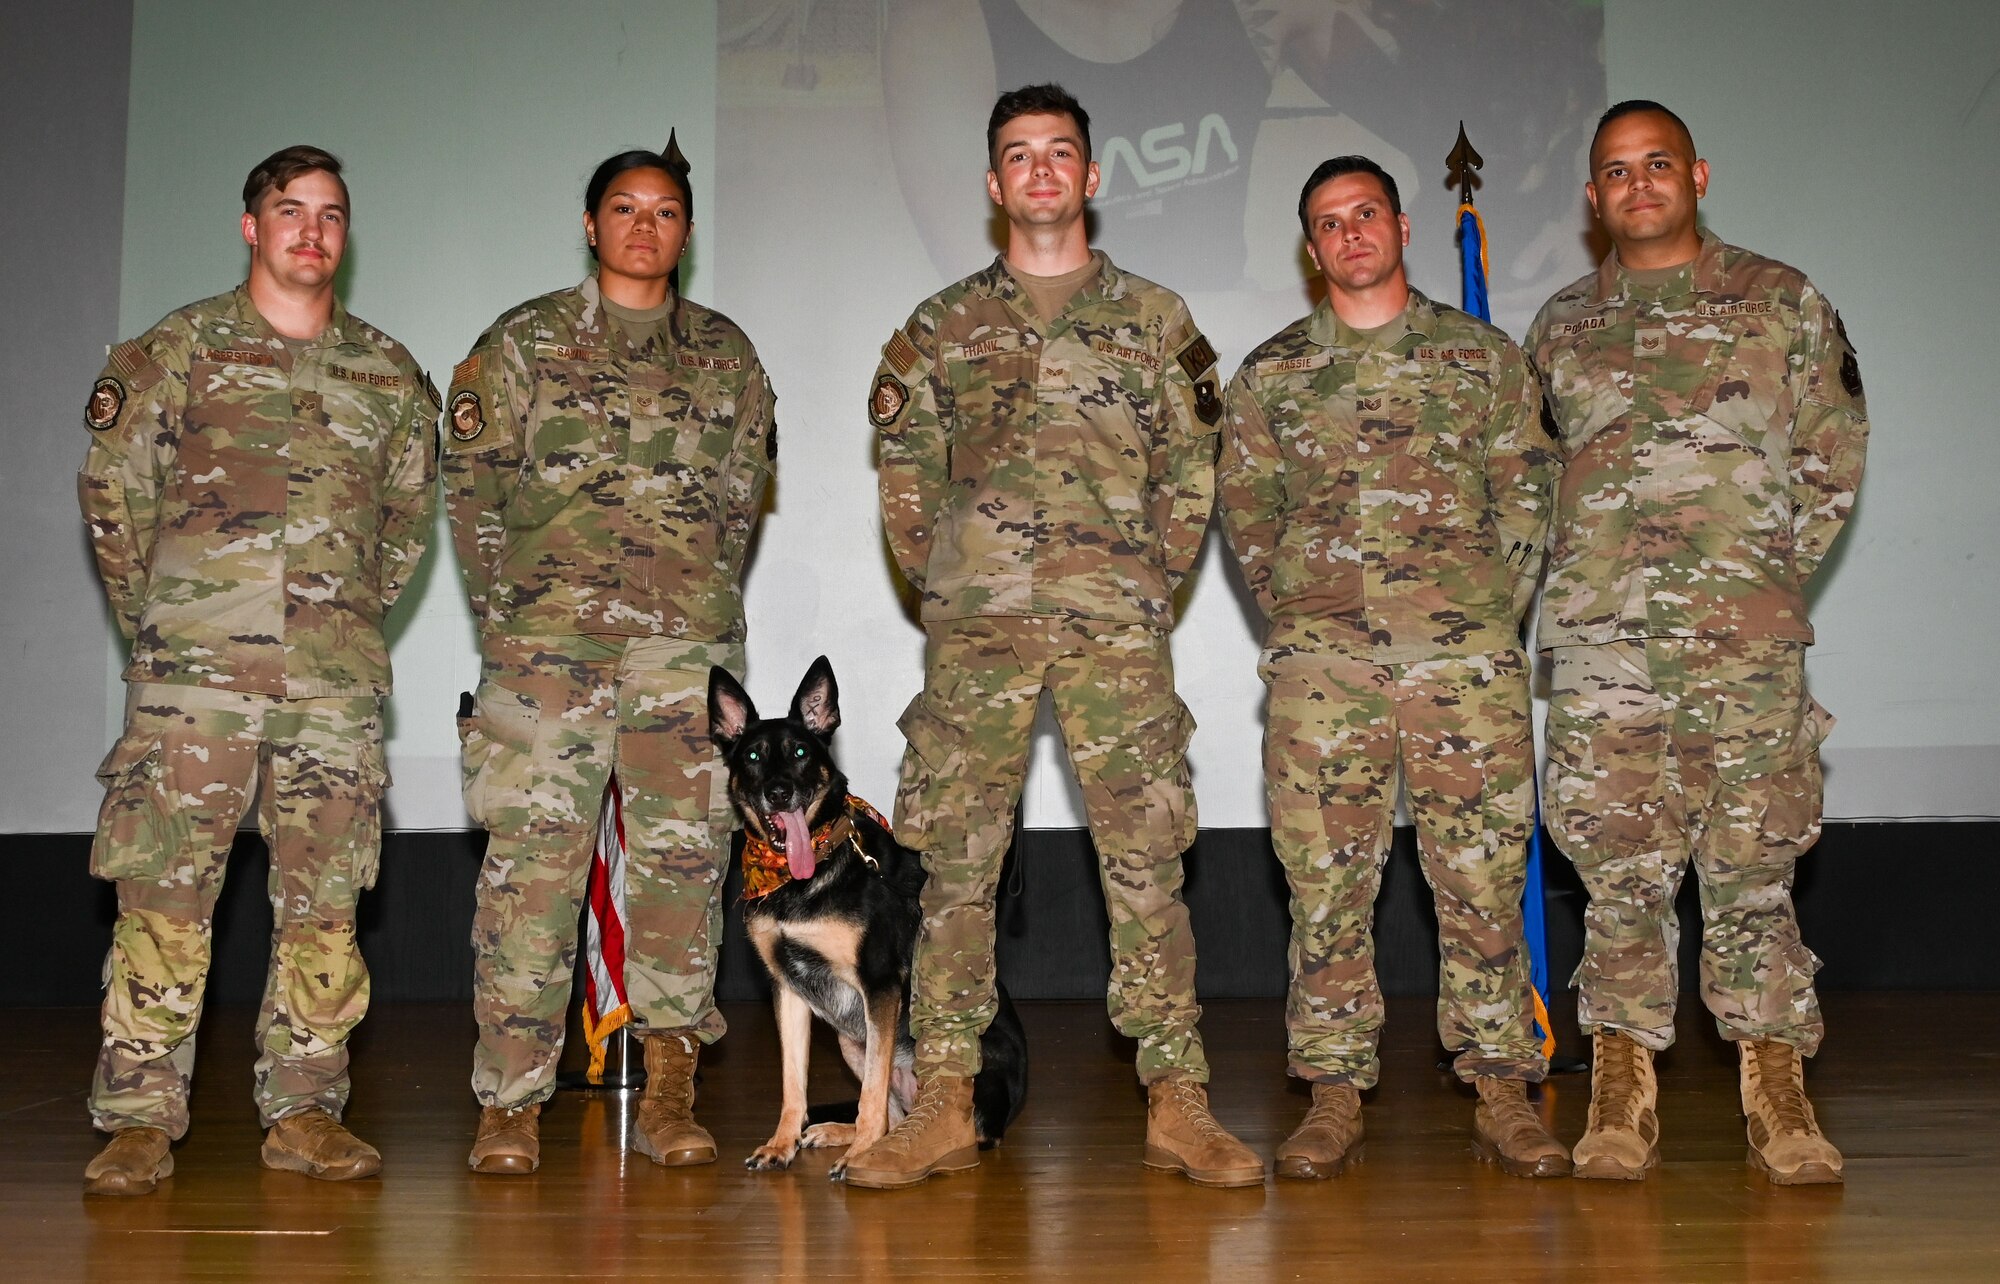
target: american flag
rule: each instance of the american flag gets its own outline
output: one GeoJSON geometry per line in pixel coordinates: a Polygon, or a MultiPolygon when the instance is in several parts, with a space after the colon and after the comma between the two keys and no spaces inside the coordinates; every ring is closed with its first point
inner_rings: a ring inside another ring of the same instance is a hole
{"type": "Polygon", "coordinates": [[[602,1084],[608,1039],[631,1020],[624,979],[626,931],[625,894],[626,849],[619,786],[614,776],[607,788],[599,824],[598,837],[588,873],[584,914],[585,980],[584,1031],[591,1050],[587,1078],[592,1084],[602,1084]]]}

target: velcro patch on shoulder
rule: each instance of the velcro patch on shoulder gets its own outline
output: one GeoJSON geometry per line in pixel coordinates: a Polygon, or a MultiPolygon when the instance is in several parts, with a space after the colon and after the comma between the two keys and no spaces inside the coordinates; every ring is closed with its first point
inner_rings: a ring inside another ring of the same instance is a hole
{"type": "Polygon", "coordinates": [[[123,410],[127,395],[124,384],[115,376],[106,375],[97,381],[87,401],[84,419],[86,426],[95,431],[103,431],[115,425],[123,410]]]}
{"type": "Polygon", "coordinates": [[[486,426],[484,411],[479,395],[469,389],[460,391],[453,396],[450,407],[450,433],[453,439],[460,442],[469,442],[480,437],[486,426]]]}
{"type": "Polygon", "coordinates": [[[1198,379],[1202,373],[1216,366],[1217,358],[1214,349],[1204,335],[1197,333],[1194,338],[1179,351],[1176,358],[1178,363],[1191,379],[1198,379]]]}
{"type": "Polygon", "coordinates": [[[342,380],[366,386],[390,390],[400,389],[403,385],[402,377],[398,374],[386,374],[355,370],[336,364],[329,363],[327,368],[329,373],[342,380]]]}
{"type": "Polygon", "coordinates": [[[909,400],[909,388],[891,373],[883,372],[877,378],[871,393],[869,406],[871,422],[878,427],[887,427],[899,418],[909,400]]]}
{"type": "Polygon", "coordinates": [[[128,378],[135,375],[149,363],[149,357],[140,344],[133,340],[126,340],[113,347],[109,354],[109,361],[120,373],[128,378]]]}
{"type": "Polygon", "coordinates": [[[481,370],[481,356],[475,352],[453,367],[450,383],[454,386],[468,384],[477,379],[481,370]]]}
{"type": "Polygon", "coordinates": [[[423,389],[434,414],[442,408],[443,402],[430,376],[426,372],[423,376],[423,389]]]}
{"type": "Polygon", "coordinates": [[[884,349],[884,360],[906,381],[921,361],[921,353],[903,330],[896,330],[884,349]]]}
{"type": "Polygon", "coordinates": [[[200,347],[193,352],[196,360],[226,364],[274,367],[278,364],[276,357],[272,352],[251,349],[200,347]]]}
{"type": "Polygon", "coordinates": [[[682,368],[733,372],[742,370],[742,359],[738,357],[729,357],[683,352],[678,355],[678,363],[682,368]]]}

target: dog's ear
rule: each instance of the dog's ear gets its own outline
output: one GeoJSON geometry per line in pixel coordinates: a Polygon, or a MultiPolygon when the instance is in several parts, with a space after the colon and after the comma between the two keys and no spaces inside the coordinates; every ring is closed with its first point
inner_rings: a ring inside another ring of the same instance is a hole
{"type": "Polygon", "coordinates": [[[828,740],[840,724],[837,684],[829,661],[823,654],[813,662],[796,693],[791,707],[790,716],[803,723],[810,732],[823,741],[828,740]]]}
{"type": "Polygon", "coordinates": [[[724,753],[729,752],[751,723],[758,719],[755,707],[746,691],[728,671],[720,666],[711,666],[708,701],[710,737],[724,753]]]}

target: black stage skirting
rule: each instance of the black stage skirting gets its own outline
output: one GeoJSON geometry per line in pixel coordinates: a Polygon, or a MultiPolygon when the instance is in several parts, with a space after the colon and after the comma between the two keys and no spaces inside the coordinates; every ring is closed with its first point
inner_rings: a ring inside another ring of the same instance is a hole
{"type": "MultiPolygon", "coordinates": [[[[1818,848],[1801,862],[1796,893],[1807,943],[1827,961],[1819,983],[1830,990],[2000,989],[2000,952],[1990,946],[1994,906],[2000,903],[2000,822],[1942,823],[1830,823],[1818,848]]],[[[482,832],[403,832],[387,835],[380,883],[361,905],[361,936],[378,1003],[469,1000],[472,889],[485,839],[482,832]]],[[[0,1005],[94,1004],[115,907],[111,888],[86,874],[89,835],[10,835],[10,892],[0,904],[0,1005]]],[[[1107,977],[1106,922],[1088,835],[1080,830],[1023,831],[1009,857],[1001,898],[999,956],[1002,979],[1021,999],[1102,997],[1107,977]]],[[[1199,990],[1205,998],[1275,997],[1285,990],[1288,923],[1284,882],[1264,829],[1205,829],[1187,860],[1187,896],[1199,945],[1199,990]]],[[[1436,992],[1435,922],[1415,856],[1413,829],[1398,828],[1377,911],[1377,964],[1384,990],[1395,996],[1436,992]]],[[[248,833],[239,835],[218,913],[210,998],[220,1002],[255,1002],[262,989],[270,926],[262,842],[248,833]]],[[[1551,976],[1562,989],[1580,956],[1583,895],[1572,869],[1545,837],[1551,976]]],[[[727,1001],[762,998],[766,985],[734,910],[741,875],[733,869],[725,892],[732,905],[717,995],[727,1001]]],[[[1681,896],[1683,986],[1694,988],[1698,922],[1692,873],[1681,896]]]]}

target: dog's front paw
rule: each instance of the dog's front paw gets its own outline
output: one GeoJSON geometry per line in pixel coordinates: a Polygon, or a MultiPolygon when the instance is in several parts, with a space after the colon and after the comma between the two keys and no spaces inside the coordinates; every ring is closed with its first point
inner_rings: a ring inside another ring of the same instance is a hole
{"type": "Polygon", "coordinates": [[[798,1144],[785,1145],[772,1142],[759,1147],[745,1160],[745,1168],[754,1171],[781,1171],[790,1168],[798,1149],[798,1144]]]}
{"type": "Polygon", "coordinates": [[[847,1123],[828,1122],[813,1125],[805,1130],[800,1141],[801,1148],[826,1148],[851,1146],[855,1137],[855,1125],[847,1123]]]}

